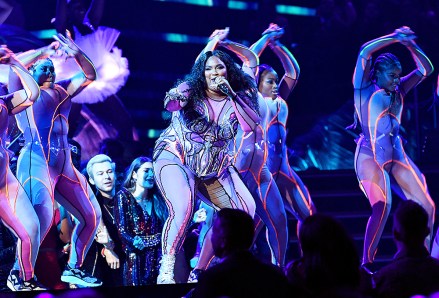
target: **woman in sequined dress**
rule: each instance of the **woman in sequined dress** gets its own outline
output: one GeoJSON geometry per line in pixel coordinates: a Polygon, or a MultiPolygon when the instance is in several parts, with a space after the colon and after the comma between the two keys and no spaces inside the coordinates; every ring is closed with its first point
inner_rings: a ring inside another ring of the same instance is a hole
{"type": "MultiPolygon", "coordinates": [[[[429,227],[433,229],[435,205],[428,191],[426,181],[424,176],[406,153],[399,132],[405,95],[433,72],[433,66],[425,54],[414,41],[415,37],[414,32],[407,27],[401,27],[388,35],[377,38],[366,43],[361,48],[358,56],[353,79],[356,117],[361,125],[362,133],[357,142],[357,147],[355,157],[355,169],[360,186],[362,190],[370,202],[372,208],[372,212],[366,227],[362,265],[367,272],[373,273],[375,267],[373,263],[379,241],[389,214],[392,200],[391,189],[399,190],[403,198],[413,200],[421,205],[429,215],[429,227]],[[401,76],[402,68],[398,58],[390,53],[384,53],[380,55],[372,63],[372,54],[394,43],[399,43],[406,47],[416,64],[416,68],[405,76],[401,76]]],[[[430,235],[426,244],[430,248],[430,235]]]]}
{"type": "Polygon", "coordinates": [[[149,285],[156,283],[161,255],[161,232],[167,216],[167,210],[164,201],[160,196],[154,186],[154,176],[152,164],[152,160],[147,157],[138,157],[132,163],[126,173],[122,189],[116,195],[117,207],[115,210],[115,221],[122,241],[122,245],[127,257],[123,267],[123,275],[124,285],[129,286],[149,285]]]}

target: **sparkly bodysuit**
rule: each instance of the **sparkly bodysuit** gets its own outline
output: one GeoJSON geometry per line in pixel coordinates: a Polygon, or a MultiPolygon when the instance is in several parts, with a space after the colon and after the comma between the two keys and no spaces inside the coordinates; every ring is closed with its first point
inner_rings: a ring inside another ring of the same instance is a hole
{"type": "MultiPolygon", "coordinates": [[[[218,123],[212,121],[206,117],[201,117],[193,122],[191,125],[186,125],[184,111],[174,112],[172,118],[171,124],[161,135],[156,143],[155,152],[168,151],[181,159],[196,176],[204,179],[216,176],[221,172],[229,165],[234,152],[229,152],[229,143],[233,140],[238,125],[238,121],[231,106],[224,106],[218,118],[218,123]]],[[[202,107],[208,116],[209,105],[203,103],[202,107]]]]}
{"type": "MultiPolygon", "coordinates": [[[[162,243],[163,247],[163,254],[170,254],[174,255],[180,250],[188,228],[193,215],[197,195],[201,194],[207,203],[217,209],[226,208],[238,208],[244,210],[253,216],[255,208],[253,198],[243,183],[237,171],[232,164],[233,151],[230,145],[234,140],[238,125],[245,125],[247,128],[249,124],[241,121],[229,99],[225,99],[218,102],[206,98],[198,102],[194,102],[173,112],[170,126],[164,131],[156,142],[154,153],[154,172],[156,181],[169,210],[169,216],[164,226],[162,243]]],[[[256,122],[253,117],[255,113],[245,102],[238,98],[239,105],[243,107],[243,112],[251,122],[256,122]]],[[[170,91],[167,96],[166,101],[172,103],[181,99],[175,93],[170,91]]]]}

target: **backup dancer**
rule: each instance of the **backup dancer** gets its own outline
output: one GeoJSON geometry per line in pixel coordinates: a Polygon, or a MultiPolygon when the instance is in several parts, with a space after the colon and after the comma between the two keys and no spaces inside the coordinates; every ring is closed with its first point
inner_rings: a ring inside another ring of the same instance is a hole
{"type": "MultiPolygon", "coordinates": [[[[280,43],[279,39],[283,34],[284,30],[275,24],[271,24],[263,33],[262,37],[250,47],[259,57],[268,45],[282,63],[284,70],[284,74],[280,81],[277,72],[270,66],[265,64],[259,65],[258,81],[258,89],[264,98],[268,109],[267,141],[268,147],[268,152],[267,165],[282,196],[285,208],[296,217],[299,223],[297,229],[298,230],[302,221],[307,217],[316,212],[315,207],[312,201],[308,190],[300,178],[289,164],[287,153],[286,138],[287,130],[286,126],[288,118],[288,106],[286,100],[297,83],[300,71],[299,65],[293,55],[285,46],[280,43]]],[[[260,227],[261,221],[256,228],[260,227]]]]}
{"type": "MultiPolygon", "coordinates": [[[[360,187],[370,202],[372,209],[372,213],[367,224],[365,235],[362,265],[367,272],[373,273],[373,263],[379,241],[390,211],[392,199],[391,188],[397,189],[404,199],[414,200],[424,208],[429,216],[429,228],[433,229],[435,205],[427,189],[426,181],[424,176],[406,153],[403,146],[403,141],[399,134],[404,96],[433,72],[433,66],[425,54],[414,41],[415,37],[414,33],[409,27],[401,27],[390,34],[367,42],[360,49],[353,78],[355,107],[356,117],[361,125],[362,133],[357,142],[357,147],[355,157],[355,169],[360,187]],[[373,63],[372,56],[378,50],[395,43],[401,44],[408,49],[417,67],[405,76],[401,76],[402,68],[398,58],[390,53],[384,53],[378,56],[373,63]]],[[[431,234],[427,239],[426,247],[430,248],[431,234]]]]}
{"type": "Polygon", "coordinates": [[[71,98],[96,78],[96,72],[91,62],[75,44],[67,31],[67,37],[58,34],[57,38],[58,50],[64,51],[69,58],[75,60],[80,69],[75,75],[68,79],[55,82],[55,71],[52,61],[46,58],[54,53],[53,45],[36,50],[32,50],[21,54],[17,57],[25,66],[29,67],[31,74],[40,87],[41,92],[40,96],[31,107],[16,115],[17,123],[24,136],[25,144],[19,156],[17,167],[17,177],[31,200],[40,222],[40,242],[44,239],[52,223],[54,214],[54,193],[55,189],[60,195],[55,198],[63,207],[79,221],[72,233],[69,261],[61,277],[62,281],[88,287],[99,286],[101,282],[80,269],[85,255],[95,235],[101,215],[98,203],[85,178],[72,164],[70,148],[68,141],[68,118],[71,106],[71,98]]]}
{"type": "Polygon", "coordinates": [[[12,232],[18,238],[16,251],[18,268],[14,273],[14,278],[8,278],[7,285],[12,291],[22,291],[43,290],[45,289],[36,279],[34,275],[34,268],[38,252],[40,237],[39,221],[26,193],[9,168],[9,152],[6,146],[8,123],[9,115],[14,115],[29,107],[39,97],[39,87],[32,77],[16,58],[14,54],[8,49],[2,46],[0,49],[0,64],[6,65],[10,65],[10,71],[14,74],[9,79],[9,84],[19,83],[23,88],[9,94],[0,96],[0,212],[0,219],[12,232]]]}

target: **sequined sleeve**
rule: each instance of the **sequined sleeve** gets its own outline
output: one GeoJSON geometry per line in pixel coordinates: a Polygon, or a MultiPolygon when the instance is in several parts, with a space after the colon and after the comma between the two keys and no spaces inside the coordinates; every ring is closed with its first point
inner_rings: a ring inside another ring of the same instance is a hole
{"type": "Polygon", "coordinates": [[[188,99],[188,94],[189,88],[187,84],[183,83],[179,87],[175,88],[173,88],[167,92],[166,93],[164,101],[164,108],[171,112],[177,111],[184,107],[187,103],[189,98],[188,99]],[[182,91],[178,88],[181,86],[188,88],[182,91]]]}
{"type": "Polygon", "coordinates": [[[131,194],[127,190],[123,189],[117,193],[116,197],[117,203],[116,207],[114,211],[114,217],[120,238],[122,242],[127,249],[131,251],[137,249],[133,246],[134,238],[131,233],[129,225],[129,221],[128,217],[132,215],[128,211],[128,205],[130,200],[128,196],[131,194]]]}

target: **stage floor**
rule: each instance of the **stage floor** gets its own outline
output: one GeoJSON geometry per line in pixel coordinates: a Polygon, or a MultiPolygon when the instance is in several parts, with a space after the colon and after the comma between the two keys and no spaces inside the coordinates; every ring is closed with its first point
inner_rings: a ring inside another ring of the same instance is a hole
{"type": "Polygon", "coordinates": [[[187,294],[196,284],[175,284],[173,285],[156,285],[150,286],[128,287],[101,287],[82,289],[61,290],[57,291],[31,292],[0,292],[0,298],[11,298],[15,297],[19,298],[24,297],[51,298],[97,298],[116,297],[139,298],[145,297],[150,298],[180,298],[187,294]]]}

